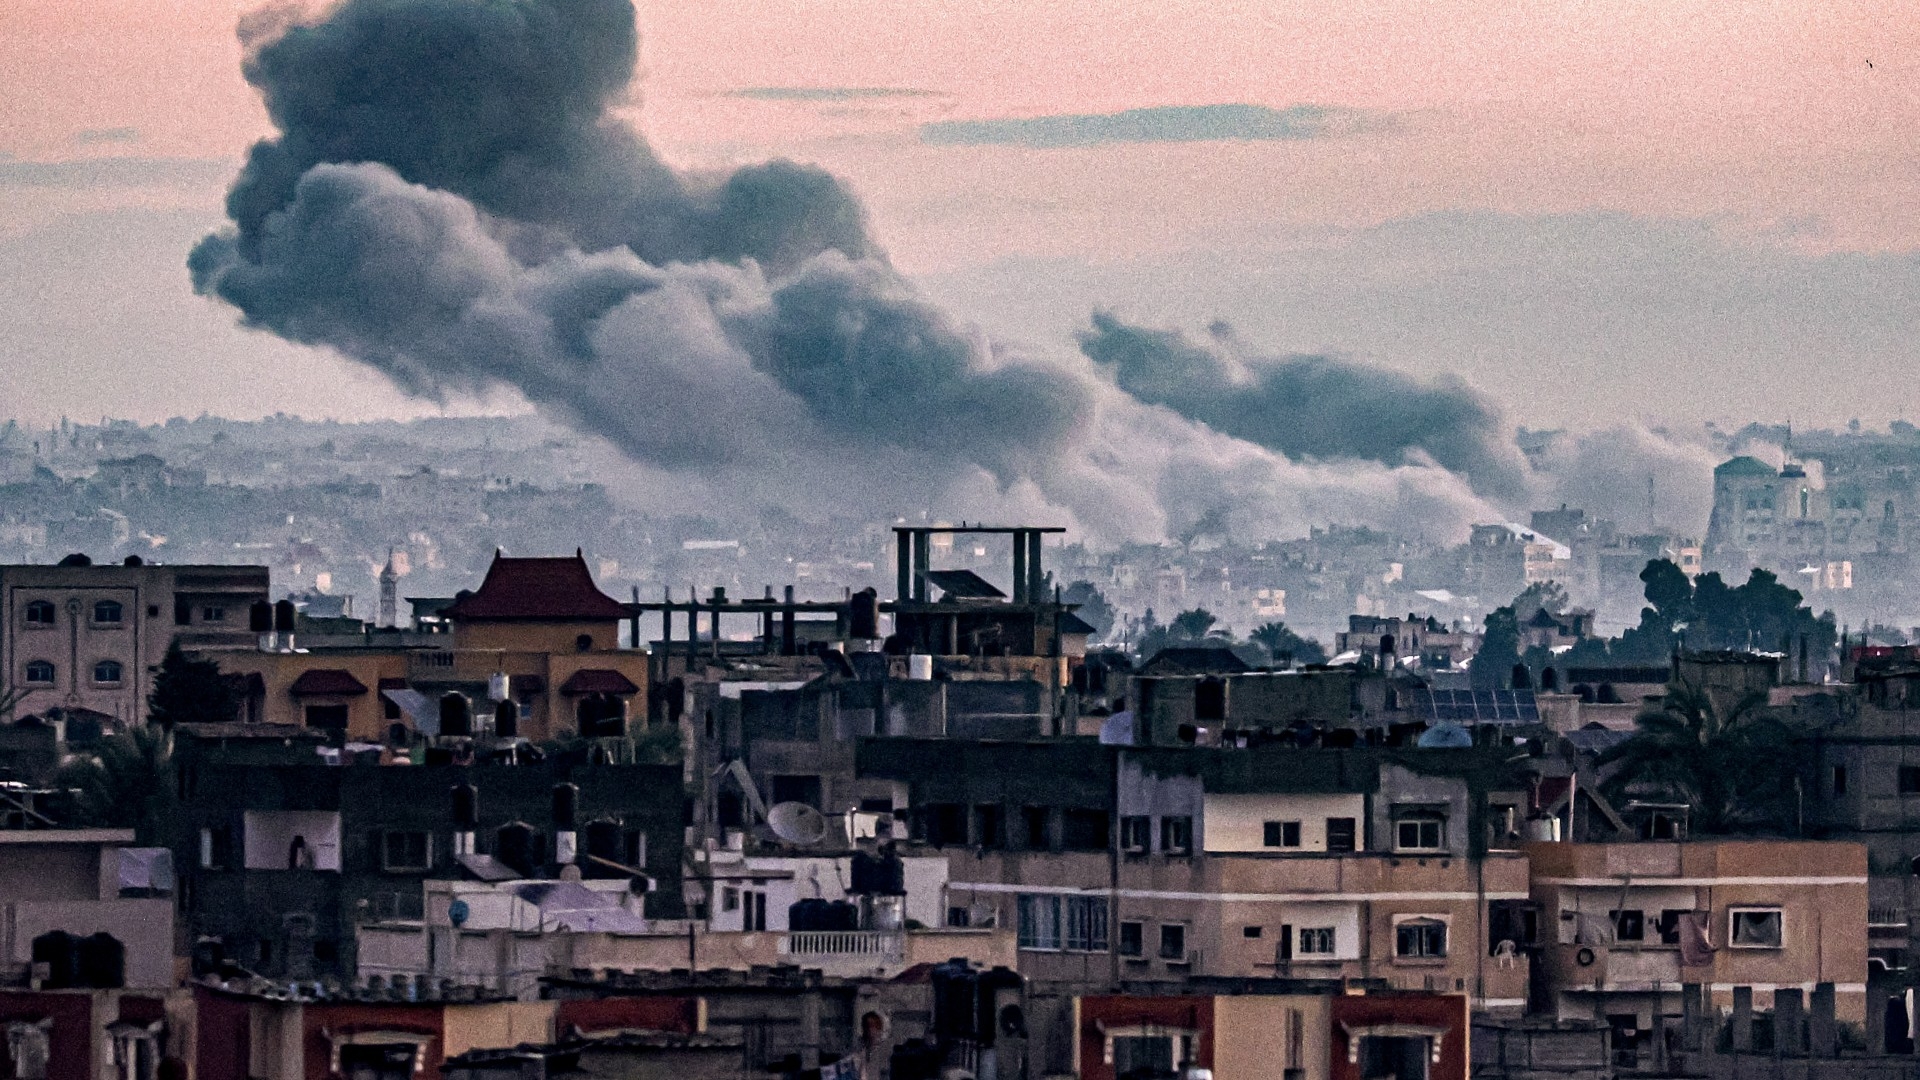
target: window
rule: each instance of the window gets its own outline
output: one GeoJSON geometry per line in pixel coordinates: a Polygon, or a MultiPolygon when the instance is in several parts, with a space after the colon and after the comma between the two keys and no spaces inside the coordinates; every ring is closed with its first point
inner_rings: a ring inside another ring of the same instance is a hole
{"type": "Polygon", "coordinates": [[[1637,942],[1645,940],[1645,917],[1643,911],[1630,909],[1609,912],[1615,927],[1615,940],[1637,942]]]}
{"type": "Polygon", "coordinates": [[[1108,903],[1105,897],[1066,897],[1064,905],[1066,932],[1065,948],[1070,951],[1105,952],[1108,948],[1108,903]]]}
{"type": "Polygon", "coordinates": [[[1900,766],[1898,770],[1898,789],[1900,794],[1915,794],[1920,793],[1920,766],[1900,766]]]}
{"type": "Polygon", "coordinates": [[[1395,926],[1395,956],[1402,958],[1444,958],[1447,954],[1447,927],[1444,921],[1429,917],[1418,917],[1401,922],[1395,926]]]}
{"type": "Polygon", "coordinates": [[[1301,846],[1301,824],[1296,821],[1268,821],[1263,824],[1263,847],[1274,847],[1296,848],[1301,846]]]}
{"type": "Polygon", "coordinates": [[[41,600],[29,602],[24,609],[24,620],[26,625],[30,627],[50,627],[54,625],[56,620],[56,608],[51,602],[41,600]]]}
{"type": "Polygon", "coordinates": [[[123,671],[122,666],[117,660],[100,660],[94,665],[92,675],[94,683],[106,685],[118,684],[122,679],[123,671]]]}
{"type": "Polygon", "coordinates": [[[1159,958],[1171,962],[1185,962],[1187,956],[1185,938],[1186,927],[1181,924],[1166,923],[1160,925],[1159,958]]]}
{"type": "Polygon", "coordinates": [[[965,846],[967,842],[967,810],[961,804],[936,803],[925,806],[924,821],[924,841],[934,846],[965,846]]]}
{"type": "Polygon", "coordinates": [[[999,804],[979,804],[974,808],[975,842],[978,847],[996,849],[1005,847],[1004,810],[999,804]]]}
{"type": "Polygon", "coordinates": [[[1839,796],[1846,794],[1848,777],[1846,766],[1834,766],[1832,770],[1832,795],[1839,796]]]}
{"type": "Polygon", "coordinates": [[[1137,921],[1123,921],[1119,925],[1118,954],[1127,957],[1141,957],[1144,951],[1144,923],[1137,921]]]}
{"type": "Polygon", "coordinates": [[[1021,895],[1018,899],[1018,944],[1023,950],[1103,952],[1108,948],[1108,903],[1105,897],[1033,895],[1021,895]]]}
{"type": "Polygon", "coordinates": [[[1355,818],[1330,818],[1326,820],[1327,851],[1336,853],[1357,851],[1357,831],[1355,818]]]}
{"type": "Polygon", "coordinates": [[[721,891],[721,900],[720,911],[725,912],[738,911],[740,904],[740,890],[732,886],[722,886],[721,891]]]}
{"type": "Polygon", "coordinates": [[[112,1036],[112,1059],[114,1080],[154,1080],[158,1058],[155,1036],[151,1031],[123,1031],[112,1036]]]}
{"type": "Polygon", "coordinates": [[[1401,816],[1395,819],[1395,848],[1401,851],[1437,851],[1445,849],[1445,819],[1437,814],[1421,813],[1401,816]]]}
{"type": "Polygon", "coordinates": [[[1058,950],[1060,946],[1060,897],[1054,896],[1022,894],[1018,898],[1018,947],[1029,950],[1058,950]]]}
{"type": "Polygon", "coordinates": [[[56,677],[56,668],[51,662],[41,660],[27,662],[24,668],[24,682],[31,684],[52,684],[56,677]]]}
{"type": "Polygon", "coordinates": [[[308,705],[304,711],[306,726],[310,728],[343,731],[348,727],[349,707],[343,704],[333,705],[308,705]]]}
{"type": "Polygon", "coordinates": [[[1042,806],[1024,806],[1021,814],[1025,842],[1023,846],[1028,850],[1041,851],[1050,850],[1051,846],[1049,823],[1051,814],[1049,808],[1042,806]]]}
{"type": "Polygon", "coordinates": [[[1161,818],[1161,852],[1172,855],[1186,855],[1192,852],[1192,818],[1188,816],[1169,816],[1161,818]]]}
{"type": "Polygon", "coordinates": [[[1299,929],[1297,953],[1302,956],[1312,956],[1331,957],[1335,952],[1336,932],[1334,927],[1304,927],[1299,929]]]}
{"type": "Polygon", "coordinates": [[[1247,939],[1260,939],[1263,935],[1263,927],[1256,925],[1243,926],[1243,937],[1247,939]]]}
{"type": "Polygon", "coordinates": [[[1074,808],[1066,810],[1063,816],[1063,847],[1067,850],[1090,851],[1104,851],[1109,849],[1110,839],[1109,815],[1103,810],[1074,808]]]}
{"type": "Polygon", "coordinates": [[[122,624],[123,618],[123,607],[119,602],[108,600],[104,600],[94,603],[92,621],[98,625],[109,626],[122,624]]]}
{"type": "MultiPolygon", "coordinates": [[[[1663,909],[1656,926],[1659,941],[1666,945],[1678,945],[1681,941],[1681,917],[1691,913],[1688,909],[1663,909]]],[[[1702,921],[1701,926],[1707,925],[1702,921]]]]}
{"type": "Polygon", "coordinates": [[[201,610],[201,617],[203,622],[223,622],[226,617],[224,608],[219,606],[204,606],[201,610]]]}
{"type": "Polygon", "coordinates": [[[1782,926],[1782,911],[1777,908],[1733,908],[1729,910],[1730,926],[1728,940],[1733,948],[1781,948],[1783,943],[1782,926]]]}
{"type": "Polygon", "coordinates": [[[176,625],[185,626],[191,624],[193,607],[190,600],[176,597],[174,604],[174,621],[176,625]]]}
{"type": "Polygon", "coordinates": [[[389,830],[384,832],[382,840],[382,868],[389,872],[421,872],[429,869],[431,865],[429,833],[417,830],[389,830]]]}
{"type": "Polygon", "coordinates": [[[1149,850],[1151,831],[1151,817],[1143,816],[1126,816],[1121,819],[1121,846],[1123,851],[1135,853],[1144,853],[1149,850]]]}

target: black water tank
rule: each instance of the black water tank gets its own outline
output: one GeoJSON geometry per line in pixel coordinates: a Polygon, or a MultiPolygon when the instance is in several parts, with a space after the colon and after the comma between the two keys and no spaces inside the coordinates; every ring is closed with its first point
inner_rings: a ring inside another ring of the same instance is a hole
{"type": "Polygon", "coordinates": [[[1558,691],[1558,677],[1555,669],[1548,667],[1542,671],[1540,679],[1540,689],[1545,692],[1554,693],[1558,691]]]}
{"type": "Polygon", "coordinates": [[[859,907],[848,901],[840,900],[828,902],[823,912],[824,924],[821,929],[836,931],[856,931],[860,929],[859,907]]]}
{"type": "Polygon", "coordinates": [[[990,1046],[995,1043],[997,1034],[1016,1037],[1025,1035],[1025,1021],[1020,1002],[1024,981],[1018,973],[1002,965],[980,973],[978,979],[978,1037],[981,1045],[990,1046]],[[1001,1019],[1006,1012],[1012,1012],[1012,1024],[1002,1024],[1001,1019]]]}
{"type": "Polygon", "coordinates": [[[479,819],[478,789],[470,783],[461,783],[451,787],[452,813],[455,828],[464,831],[471,831],[477,828],[479,819]]]}
{"type": "Polygon", "coordinates": [[[501,827],[496,834],[495,858],[518,873],[529,876],[533,875],[537,858],[538,834],[531,826],[521,822],[514,822],[501,827]]]}
{"type": "Polygon", "coordinates": [[[439,702],[440,732],[441,736],[468,736],[472,734],[470,708],[466,696],[456,693],[449,693],[442,696],[439,702]]]}
{"type": "Polygon", "coordinates": [[[578,786],[571,783],[560,783],[553,786],[551,803],[553,825],[557,830],[570,831],[575,828],[577,814],[579,791],[578,786]]]}
{"type": "Polygon", "coordinates": [[[57,565],[67,568],[92,566],[92,560],[85,554],[76,552],[63,557],[57,565]]]}
{"type": "Polygon", "coordinates": [[[849,634],[852,639],[873,640],[879,638],[879,604],[876,590],[870,587],[853,594],[849,606],[849,634]]]}
{"type": "Polygon", "coordinates": [[[273,604],[274,620],[273,630],[280,633],[292,633],[295,628],[296,610],[294,604],[289,600],[283,599],[273,604]]]}
{"type": "Polygon", "coordinates": [[[500,738],[512,738],[517,736],[518,706],[512,700],[497,703],[495,715],[494,735],[500,738]]]}
{"type": "Polygon", "coordinates": [[[1512,667],[1511,678],[1512,689],[1522,690],[1531,688],[1531,676],[1529,668],[1523,663],[1517,663],[1512,667]]]}
{"type": "Polygon", "coordinates": [[[252,633],[263,634],[272,632],[274,628],[274,609],[272,604],[264,600],[260,600],[252,603],[249,608],[249,628],[252,633]]]}
{"type": "Polygon", "coordinates": [[[789,930],[795,932],[815,932],[834,928],[829,925],[828,902],[818,898],[809,898],[792,903],[788,910],[789,930]]]}
{"type": "Polygon", "coordinates": [[[46,964],[47,972],[44,987],[48,989],[69,989],[79,985],[79,969],[78,938],[63,931],[55,931],[33,938],[30,957],[35,965],[46,964]]]}
{"type": "Polygon", "coordinates": [[[122,943],[111,935],[104,932],[99,932],[78,940],[77,946],[79,978],[82,985],[101,989],[124,987],[125,952],[122,943]]]}

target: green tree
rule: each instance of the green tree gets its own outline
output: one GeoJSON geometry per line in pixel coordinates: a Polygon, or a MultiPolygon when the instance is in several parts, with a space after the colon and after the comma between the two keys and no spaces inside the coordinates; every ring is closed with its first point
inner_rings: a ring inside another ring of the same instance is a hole
{"type": "Polygon", "coordinates": [[[1513,606],[1504,606],[1489,613],[1484,621],[1481,645],[1469,662],[1469,676],[1472,687],[1478,690],[1504,689],[1510,680],[1513,666],[1519,659],[1519,642],[1518,621],[1513,606]]]}
{"type": "Polygon", "coordinates": [[[1529,584],[1509,606],[1513,611],[1517,622],[1523,624],[1541,610],[1557,615],[1563,614],[1571,603],[1563,586],[1553,580],[1529,584]]]}
{"type": "Polygon", "coordinates": [[[1250,640],[1266,648],[1271,662],[1277,662],[1281,656],[1290,656],[1294,662],[1301,664],[1324,664],[1327,658],[1324,648],[1316,641],[1301,636],[1279,621],[1263,623],[1251,633],[1250,640]]]}
{"type": "Polygon", "coordinates": [[[1686,683],[1674,683],[1660,705],[1637,716],[1634,734],[1605,753],[1597,761],[1603,771],[1611,770],[1601,789],[1618,802],[1637,795],[1690,805],[1692,831],[1709,834],[1783,830],[1792,823],[1798,775],[1793,730],[1766,710],[1764,694],[1749,694],[1723,712],[1706,691],[1686,683]]]}
{"type": "Polygon", "coordinates": [[[165,727],[146,725],[102,739],[89,754],[71,759],[56,772],[55,786],[73,793],[75,810],[82,823],[98,827],[135,829],[137,845],[164,845],[176,800],[171,731],[165,727]]]}
{"type": "Polygon", "coordinates": [[[1169,627],[1170,632],[1174,638],[1183,643],[1198,643],[1213,640],[1225,640],[1230,638],[1224,631],[1216,630],[1217,617],[1203,607],[1180,612],[1173,620],[1169,627]]]}
{"type": "Polygon", "coordinates": [[[188,657],[176,642],[170,646],[158,670],[148,701],[148,722],[169,729],[179,723],[210,723],[231,722],[237,718],[239,703],[215,661],[188,657]]]}

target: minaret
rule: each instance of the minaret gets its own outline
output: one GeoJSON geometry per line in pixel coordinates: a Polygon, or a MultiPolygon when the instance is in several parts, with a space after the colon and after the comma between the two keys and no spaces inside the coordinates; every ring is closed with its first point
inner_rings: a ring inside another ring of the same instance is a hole
{"type": "Polygon", "coordinates": [[[379,575],[380,596],[378,618],[378,626],[382,628],[393,628],[397,626],[397,574],[394,567],[393,549],[390,547],[387,561],[379,575]]]}

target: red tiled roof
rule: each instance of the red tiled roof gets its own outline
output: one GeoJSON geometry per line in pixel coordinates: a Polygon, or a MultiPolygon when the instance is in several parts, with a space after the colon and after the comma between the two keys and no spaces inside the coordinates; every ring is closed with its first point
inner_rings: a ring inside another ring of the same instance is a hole
{"type": "Polygon", "coordinates": [[[628,695],[638,693],[639,687],[618,671],[606,669],[582,669],[577,671],[564,682],[560,689],[562,694],[575,695],[599,693],[617,695],[628,695]]]}
{"type": "Polygon", "coordinates": [[[303,672],[290,688],[289,692],[294,696],[352,696],[366,693],[368,688],[348,671],[339,669],[310,669],[303,672]]]}
{"type": "Polygon", "coordinates": [[[496,555],[479,589],[458,599],[441,613],[453,620],[599,620],[624,618],[626,607],[599,590],[583,558],[577,551],[575,556],[555,558],[512,558],[496,555]]]}

